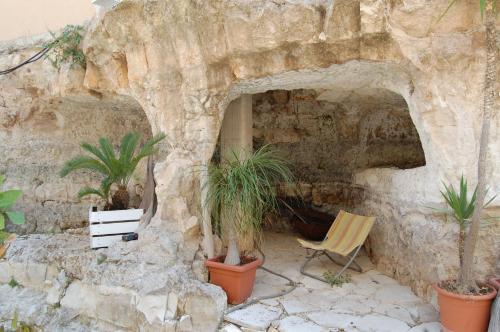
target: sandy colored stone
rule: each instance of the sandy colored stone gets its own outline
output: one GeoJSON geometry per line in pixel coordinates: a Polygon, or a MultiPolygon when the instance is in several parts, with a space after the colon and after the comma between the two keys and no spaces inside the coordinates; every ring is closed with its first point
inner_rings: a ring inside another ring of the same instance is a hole
{"type": "MultiPolygon", "coordinates": [[[[23,256],[35,258],[37,249],[48,258],[48,262],[32,261],[38,265],[57,260],[61,267],[90,285],[121,287],[148,294],[163,288],[179,292],[179,315],[191,315],[194,330],[201,330],[207,320],[215,330],[226,304],[221,290],[204,285],[191,273],[192,263],[203,237],[194,221],[202,222],[199,173],[196,169],[210,160],[215,149],[224,113],[229,102],[243,94],[256,94],[271,90],[307,89],[332,91],[338,98],[360,90],[388,91],[403,98],[422,145],[426,166],[411,169],[371,168],[354,173],[353,184],[367,193],[353,211],[378,217],[367,244],[377,269],[413,289],[418,296],[432,298],[431,282],[456,276],[458,266],[456,242],[459,227],[429,210],[426,206],[443,203],[439,191],[442,181],[457,183],[462,172],[472,184],[475,180],[481,108],[484,59],[484,39],[480,15],[475,4],[463,1],[454,8],[454,13],[435,26],[436,17],[447,7],[446,1],[335,1],[329,12],[330,1],[243,1],[239,0],[195,1],[127,0],[90,23],[83,43],[87,61],[86,70],[64,67],[59,72],[42,60],[0,80],[0,141],[0,173],[8,173],[6,186],[18,186],[27,194],[16,207],[25,207],[29,221],[24,231],[55,231],[84,224],[86,210],[73,197],[82,183],[91,183],[93,178],[83,176],[61,180],[56,175],[62,162],[77,152],[76,143],[82,138],[95,136],[94,130],[102,134],[112,124],[117,126],[116,136],[123,129],[148,127],[136,111],[143,110],[153,134],[162,131],[169,136],[156,165],[158,212],[136,243],[120,244],[109,250],[110,263],[97,264],[95,255],[81,248],[83,240],[75,240],[66,256],[57,248],[44,247],[45,235],[29,236],[32,245],[14,245],[7,254],[9,260],[23,261],[23,256]],[[113,106],[132,111],[124,117],[115,116],[113,106]]],[[[478,278],[494,273],[498,250],[498,223],[485,226],[476,251],[478,278]]],[[[36,38],[27,44],[16,41],[0,47],[0,68],[6,68],[18,63],[37,50],[45,40],[36,38]]],[[[490,166],[500,161],[499,119],[493,119],[490,146],[490,166]]],[[[491,192],[500,193],[500,170],[491,166],[487,175],[491,192]]],[[[411,303],[412,298],[392,289],[378,292],[380,300],[394,294],[393,300],[411,303]]],[[[354,137],[354,128],[344,124],[343,137],[354,137]]],[[[41,273],[32,270],[29,280],[40,280],[41,273]]],[[[63,237],[54,236],[51,243],[70,242],[63,237]]],[[[321,190],[316,190],[317,201],[322,203],[321,190]]],[[[496,200],[491,206],[490,213],[499,207],[496,200]]],[[[297,324],[314,324],[299,318],[297,324]]],[[[101,324],[114,314],[109,311],[101,324]]]]}
{"type": "Polygon", "coordinates": [[[256,304],[240,310],[235,311],[224,316],[225,320],[234,324],[244,327],[256,330],[265,330],[270,326],[271,322],[279,318],[282,313],[281,309],[274,307],[267,306],[260,304],[256,304]]]}
{"type": "Polygon", "coordinates": [[[288,316],[279,322],[278,330],[284,332],[325,332],[329,330],[320,326],[310,321],[308,321],[298,316],[288,316]]]}

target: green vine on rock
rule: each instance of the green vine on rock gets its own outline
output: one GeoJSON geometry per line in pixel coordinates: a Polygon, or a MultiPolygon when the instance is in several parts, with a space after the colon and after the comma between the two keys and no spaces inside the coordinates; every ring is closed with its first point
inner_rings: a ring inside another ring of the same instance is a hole
{"type": "Polygon", "coordinates": [[[44,46],[50,50],[45,57],[52,63],[52,65],[58,69],[65,63],[71,63],[71,67],[77,64],[84,68],[86,67],[86,63],[85,56],[80,46],[83,37],[84,27],[77,25],[67,25],[59,35],[52,32],[50,33],[54,39],[44,46]]]}

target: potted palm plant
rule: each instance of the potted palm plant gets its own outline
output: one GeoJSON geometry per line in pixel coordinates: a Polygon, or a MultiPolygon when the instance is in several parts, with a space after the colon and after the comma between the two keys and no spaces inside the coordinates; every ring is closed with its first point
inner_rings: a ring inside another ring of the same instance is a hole
{"type": "MultiPolygon", "coordinates": [[[[433,285],[438,294],[438,299],[440,310],[441,322],[447,330],[455,332],[482,332],[487,330],[489,320],[491,304],[496,295],[496,290],[485,283],[475,283],[475,285],[463,287],[459,278],[451,280],[445,280],[433,285]]],[[[473,215],[477,198],[477,187],[469,199],[468,194],[468,187],[467,182],[462,175],[458,193],[452,185],[445,185],[445,190],[441,192],[446,202],[448,208],[445,212],[451,215],[459,225],[458,252],[460,265],[460,269],[464,269],[464,248],[470,221],[473,215]]],[[[485,207],[491,203],[495,197],[493,197],[482,206],[485,207]]]]}
{"type": "Polygon", "coordinates": [[[251,154],[248,158],[242,158],[233,152],[232,157],[215,164],[210,165],[208,171],[208,187],[207,203],[211,210],[215,223],[220,227],[222,236],[228,246],[226,255],[207,260],[206,264],[210,275],[210,282],[223,288],[228,297],[228,302],[232,304],[242,303],[250,296],[252,291],[257,267],[263,262],[259,258],[242,256],[238,247],[238,238],[251,237],[253,241],[261,241],[260,232],[264,214],[277,208],[277,202],[275,186],[281,182],[291,182],[293,177],[287,161],[279,156],[270,146],[264,146],[251,154]]]}
{"type": "Polygon", "coordinates": [[[137,166],[142,159],[155,153],[157,144],[166,137],[162,132],[146,141],[142,147],[138,148],[140,135],[136,133],[128,133],[121,139],[118,157],[115,153],[113,146],[108,138],[99,138],[99,147],[86,143],[80,145],[89,155],[83,155],[77,156],[66,162],[60,172],[60,176],[63,177],[74,171],[84,169],[100,175],[102,179],[100,188],[83,187],[78,194],[80,198],[89,195],[98,195],[104,202],[104,211],[99,211],[95,208],[90,207],[89,218],[92,248],[106,247],[120,239],[123,234],[133,233],[137,228],[141,217],[143,213],[143,209],[129,209],[129,195],[127,187],[137,166]],[[113,184],[116,188],[111,195],[113,184]]]}

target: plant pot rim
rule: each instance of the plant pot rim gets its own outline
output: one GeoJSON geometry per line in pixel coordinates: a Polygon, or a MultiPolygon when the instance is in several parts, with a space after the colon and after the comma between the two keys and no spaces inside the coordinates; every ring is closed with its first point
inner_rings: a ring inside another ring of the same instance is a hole
{"type": "MultiPolygon", "coordinates": [[[[241,265],[236,266],[224,264],[225,263],[218,261],[223,257],[225,257],[225,255],[220,255],[211,259],[207,259],[205,262],[205,266],[207,267],[211,267],[230,271],[239,272],[245,272],[252,269],[256,268],[261,265],[263,264],[262,259],[254,257],[250,257],[248,258],[253,258],[254,260],[248,263],[241,265]]],[[[249,257],[247,256],[243,256],[247,258],[249,257]]]]}
{"type": "Polygon", "coordinates": [[[454,298],[462,300],[481,301],[491,300],[492,299],[496,297],[497,292],[495,288],[490,285],[486,284],[484,285],[489,288],[493,290],[493,291],[487,294],[483,295],[466,295],[450,292],[444,289],[439,286],[439,283],[436,283],[432,285],[435,290],[440,294],[445,296],[454,298]]]}

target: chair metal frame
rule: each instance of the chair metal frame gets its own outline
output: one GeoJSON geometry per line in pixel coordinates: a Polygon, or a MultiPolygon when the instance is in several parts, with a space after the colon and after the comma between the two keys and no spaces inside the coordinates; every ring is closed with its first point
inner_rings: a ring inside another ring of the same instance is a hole
{"type": "MultiPolygon", "coordinates": [[[[338,278],[346,269],[350,268],[358,272],[362,272],[362,268],[355,260],[355,259],[361,248],[364,245],[362,244],[352,251],[352,255],[344,256],[349,258],[348,262],[344,264],[341,263],[333,257],[331,255],[327,250],[318,250],[310,249],[315,251],[314,253],[308,257],[302,265],[300,269],[301,274],[302,274],[315,279],[323,282],[328,283],[326,279],[315,275],[306,271],[306,267],[309,262],[314,258],[321,257],[319,256],[325,255],[333,262],[338,265],[343,266],[339,272],[335,274],[334,278],[338,278]],[[355,266],[350,267],[352,263],[355,266]]],[[[308,250],[308,248],[305,249],[308,250]]]]}

